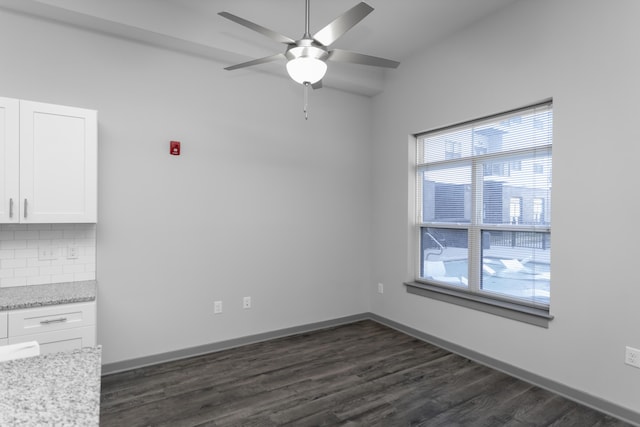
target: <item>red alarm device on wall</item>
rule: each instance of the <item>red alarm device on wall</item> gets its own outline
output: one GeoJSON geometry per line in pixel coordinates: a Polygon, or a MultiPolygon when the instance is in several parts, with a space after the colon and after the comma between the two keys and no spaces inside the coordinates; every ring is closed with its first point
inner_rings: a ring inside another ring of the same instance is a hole
{"type": "Polygon", "coordinates": [[[180,155],[180,142],[178,141],[170,141],[170,154],[173,155],[180,155]]]}

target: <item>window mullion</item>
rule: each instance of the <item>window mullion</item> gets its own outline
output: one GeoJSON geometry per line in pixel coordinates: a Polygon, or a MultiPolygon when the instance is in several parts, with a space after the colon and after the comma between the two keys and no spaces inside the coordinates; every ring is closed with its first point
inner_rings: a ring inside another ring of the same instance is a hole
{"type": "Polygon", "coordinates": [[[471,223],[468,232],[468,262],[469,274],[468,289],[473,292],[479,292],[481,280],[481,233],[480,226],[482,223],[483,190],[482,192],[483,174],[483,167],[481,162],[474,160],[472,161],[471,198],[471,223]]]}

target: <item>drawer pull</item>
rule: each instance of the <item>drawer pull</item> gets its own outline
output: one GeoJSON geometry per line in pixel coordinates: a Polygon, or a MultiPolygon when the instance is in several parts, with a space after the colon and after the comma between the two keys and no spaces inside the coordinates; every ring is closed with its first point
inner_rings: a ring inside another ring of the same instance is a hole
{"type": "Polygon", "coordinates": [[[60,317],[62,318],[53,319],[49,319],[41,321],[40,320],[40,324],[49,325],[47,324],[56,323],[60,323],[68,321],[66,317],[60,317]]]}

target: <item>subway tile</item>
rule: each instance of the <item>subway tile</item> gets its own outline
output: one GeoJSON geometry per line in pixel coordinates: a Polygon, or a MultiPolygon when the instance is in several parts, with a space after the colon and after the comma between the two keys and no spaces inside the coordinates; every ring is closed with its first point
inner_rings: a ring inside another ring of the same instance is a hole
{"type": "Polygon", "coordinates": [[[22,286],[26,286],[26,277],[12,277],[8,278],[4,278],[0,279],[0,286],[5,287],[22,286]]]}
{"type": "Polygon", "coordinates": [[[40,231],[36,230],[25,230],[23,231],[16,231],[14,235],[15,240],[35,240],[39,239],[40,235],[40,231]]]}
{"type": "Polygon", "coordinates": [[[15,252],[15,258],[38,258],[38,250],[36,249],[16,249],[15,252]]]}
{"type": "Polygon", "coordinates": [[[62,239],[63,237],[63,231],[54,229],[52,230],[39,231],[40,238],[41,240],[50,239],[48,240],[55,239],[62,239]]]}
{"type": "Polygon", "coordinates": [[[51,276],[45,275],[40,276],[28,277],[27,278],[27,285],[37,285],[53,283],[51,281],[51,276]]]}
{"type": "Polygon", "coordinates": [[[62,248],[65,248],[72,244],[74,244],[74,240],[72,239],[68,239],[63,238],[59,239],[52,239],[51,242],[52,245],[55,246],[62,248]]]}
{"type": "Polygon", "coordinates": [[[56,229],[65,230],[72,230],[76,228],[76,224],[68,223],[61,223],[59,224],[54,224],[54,226],[56,229]]]}
{"type": "Polygon", "coordinates": [[[85,272],[85,268],[84,264],[73,264],[69,265],[64,265],[63,268],[63,273],[80,273],[85,272]]]}
{"type": "Polygon", "coordinates": [[[14,277],[14,274],[13,269],[0,269],[0,278],[14,277]]]}
{"type": "Polygon", "coordinates": [[[40,260],[37,258],[27,258],[27,267],[47,267],[51,266],[52,262],[51,260],[40,260]]]}
{"type": "Polygon", "coordinates": [[[51,260],[51,264],[52,266],[57,265],[65,265],[71,261],[66,259],[66,256],[62,256],[59,254],[57,259],[51,260]]]}
{"type": "Polygon", "coordinates": [[[14,277],[24,277],[35,276],[39,275],[40,271],[40,269],[35,267],[32,267],[28,268],[15,268],[14,271],[14,277]]]}
{"type": "Polygon", "coordinates": [[[37,231],[44,230],[51,230],[52,226],[52,224],[27,224],[27,229],[30,230],[39,230],[37,231]]]}
{"type": "Polygon", "coordinates": [[[23,258],[14,259],[16,258],[12,259],[6,259],[0,260],[0,268],[3,269],[24,268],[27,267],[27,259],[23,258]]]}
{"type": "Polygon", "coordinates": [[[86,256],[89,256],[95,259],[96,253],[96,249],[95,245],[91,246],[86,246],[83,248],[82,249],[82,254],[86,256]]]}
{"type": "Polygon", "coordinates": [[[51,278],[51,283],[71,282],[74,281],[74,275],[72,274],[61,274],[57,275],[52,275],[51,278]]]}
{"type": "Polygon", "coordinates": [[[10,240],[6,241],[0,241],[0,250],[3,249],[23,249],[27,248],[27,241],[25,240],[10,240]]]}
{"type": "Polygon", "coordinates": [[[81,273],[74,273],[73,277],[74,277],[73,281],[76,281],[95,280],[96,278],[95,272],[85,272],[81,273]]]}
{"type": "Polygon", "coordinates": [[[0,249],[0,259],[10,259],[15,257],[15,250],[11,249],[0,249]]]}
{"type": "Polygon", "coordinates": [[[71,229],[73,230],[64,230],[63,233],[63,238],[68,239],[81,239],[85,238],[85,231],[83,230],[71,229]]]}
{"type": "Polygon", "coordinates": [[[50,246],[50,245],[45,243],[48,241],[36,240],[28,240],[27,243],[27,248],[30,249],[36,249],[40,247],[46,246],[50,246]]]}
{"type": "Polygon", "coordinates": [[[14,232],[12,231],[0,231],[0,240],[4,241],[5,240],[14,240],[14,232]]]}
{"type": "Polygon", "coordinates": [[[40,275],[49,275],[47,276],[63,274],[64,272],[64,266],[60,265],[52,265],[48,266],[44,266],[39,268],[39,271],[40,275]]]}
{"type": "Polygon", "coordinates": [[[25,224],[2,224],[4,225],[0,225],[0,230],[7,231],[18,231],[27,230],[27,225],[25,224]]]}
{"type": "Polygon", "coordinates": [[[82,255],[73,261],[76,261],[73,263],[80,263],[84,264],[93,263],[95,262],[95,258],[94,256],[90,256],[82,255]]]}

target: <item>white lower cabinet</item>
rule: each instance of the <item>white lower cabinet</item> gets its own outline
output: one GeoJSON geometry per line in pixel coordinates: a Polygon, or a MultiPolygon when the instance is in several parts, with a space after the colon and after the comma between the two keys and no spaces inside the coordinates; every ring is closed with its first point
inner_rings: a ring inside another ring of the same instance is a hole
{"type": "Polygon", "coordinates": [[[95,345],[95,331],[94,327],[82,327],[77,328],[53,331],[37,334],[12,337],[8,339],[8,344],[14,344],[32,341],[37,341],[40,346],[40,353],[45,354],[78,349],[83,347],[95,345]]]}
{"type": "Polygon", "coordinates": [[[8,334],[8,317],[7,313],[0,313],[0,344],[2,343],[1,339],[3,339],[7,338],[8,334]]]}
{"type": "Polygon", "coordinates": [[[96,306],[95,302],[67,304],[8,311],[8,340],[3,344],[14,344],[31,341],[37,341],[40,345],[41,354],[72,350],[96,344],[96,306]]]}

